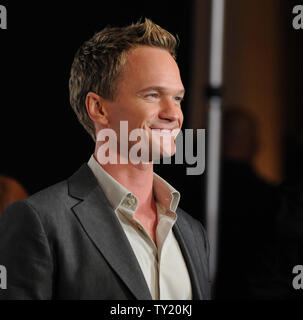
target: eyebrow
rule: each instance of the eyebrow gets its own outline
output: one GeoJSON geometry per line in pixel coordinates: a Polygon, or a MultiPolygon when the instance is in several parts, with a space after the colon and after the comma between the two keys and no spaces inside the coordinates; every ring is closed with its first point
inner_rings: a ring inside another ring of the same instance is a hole
{"type": "MultiPolygon", "coordinates": [[[[165,92],[169,91],[169,89],[165,87],[157,86],[150,86],[152,87],[148,87],[138,91],[138,93],[140,93],[148,91],[155,90],[153,91],[165,92]]],[[[181,94],[184,95],[185,93],[185,89],[180,89],[182,90],[177,90],[177,94],[181,94]]]]}

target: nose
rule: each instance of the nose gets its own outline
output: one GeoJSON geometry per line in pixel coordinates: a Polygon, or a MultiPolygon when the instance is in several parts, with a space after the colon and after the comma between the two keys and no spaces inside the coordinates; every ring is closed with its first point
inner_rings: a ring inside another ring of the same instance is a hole
{"type": "Polygon", "coordinates": [[[183,114],[180,105],[176,102],[172,100],[168,99],[164,99],[161,104],[161,108],[159,114],[159,118],[166,121],[171,122],[177,121],[178,123],[181,122],[182,122],[183,116],[183,114]]]}

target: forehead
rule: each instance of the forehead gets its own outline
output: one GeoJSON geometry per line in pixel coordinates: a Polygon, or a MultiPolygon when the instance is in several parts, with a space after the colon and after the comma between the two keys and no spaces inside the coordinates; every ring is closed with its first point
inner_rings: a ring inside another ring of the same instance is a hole
{"type": "Polygon", "coordinates": [[[176,62],[169,52],[163,49],[146,46],[140,46],[129,51],[127,55],[126,62],[124,67],[123,76],[124,84],[126,81],[129,85],[150,86],[166,86],[171,87],[177,90],[183,89],[182,83],[178,66],[176,62]]]}

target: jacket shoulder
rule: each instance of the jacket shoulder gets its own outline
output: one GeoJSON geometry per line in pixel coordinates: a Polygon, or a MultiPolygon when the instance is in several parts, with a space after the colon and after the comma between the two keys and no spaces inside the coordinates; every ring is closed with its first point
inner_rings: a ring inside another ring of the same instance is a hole
{"type": "Polygon", "coordinates": [[[3,213],[4,215],[8,210],[12,214],[13,210],[18,216],[23,215],[29,216],[28,215],[30,212],[36,216],[43,224],[49,224],[50,221],[58,221],[58,218],[62,218],[67,212],[69,212],[68,208],[70,208],[79,201],[69,196],[68,189],[68,184],[66,179],[53,185],[39,191],[22,200],[13,203],[6,208],[3,213]]]}
{"type": "Polygon", "coordinates": [[[23,201],[27,203],[31,207],[35,208],[39,212],[44,212],[50,210],[54,211],[66,206],[70,207],[76,200],[69,196],[67,180],[62,181],[57,183],[53,185],[41,190],[25,199],[23,201]]]}

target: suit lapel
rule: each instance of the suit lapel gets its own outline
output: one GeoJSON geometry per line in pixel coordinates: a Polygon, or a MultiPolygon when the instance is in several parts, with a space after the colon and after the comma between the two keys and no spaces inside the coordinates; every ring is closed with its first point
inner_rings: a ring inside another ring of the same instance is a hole
{"type": "Polygon", "coordinates": [[[96,246],[99,251],[134,295],[138,300],[148,300],[152,299],[144,277],[135,255],[127,238],[114,212],[88,166],[85,163],[69,180],[69,191],[72,196],[83,200],[76,205],[72,209],[90,238],[96,246]]]}
{"type": "Polygon", "coordinates": [[[178,218],[173,228],[173,231],[181,250],[185,261],[187,266],[191,281],[192,288],[193,294],[193,300],[202,300],[206,296],[203,291],[203,286],[199,285],[200,283],[197,269],[193,261],[199,261],[198,253],[195,247],[196,245],[190,237],[192,234],[192,230],[190,226],[187,221],[183,218],[182,213],[177,210],[178,218]]]}

